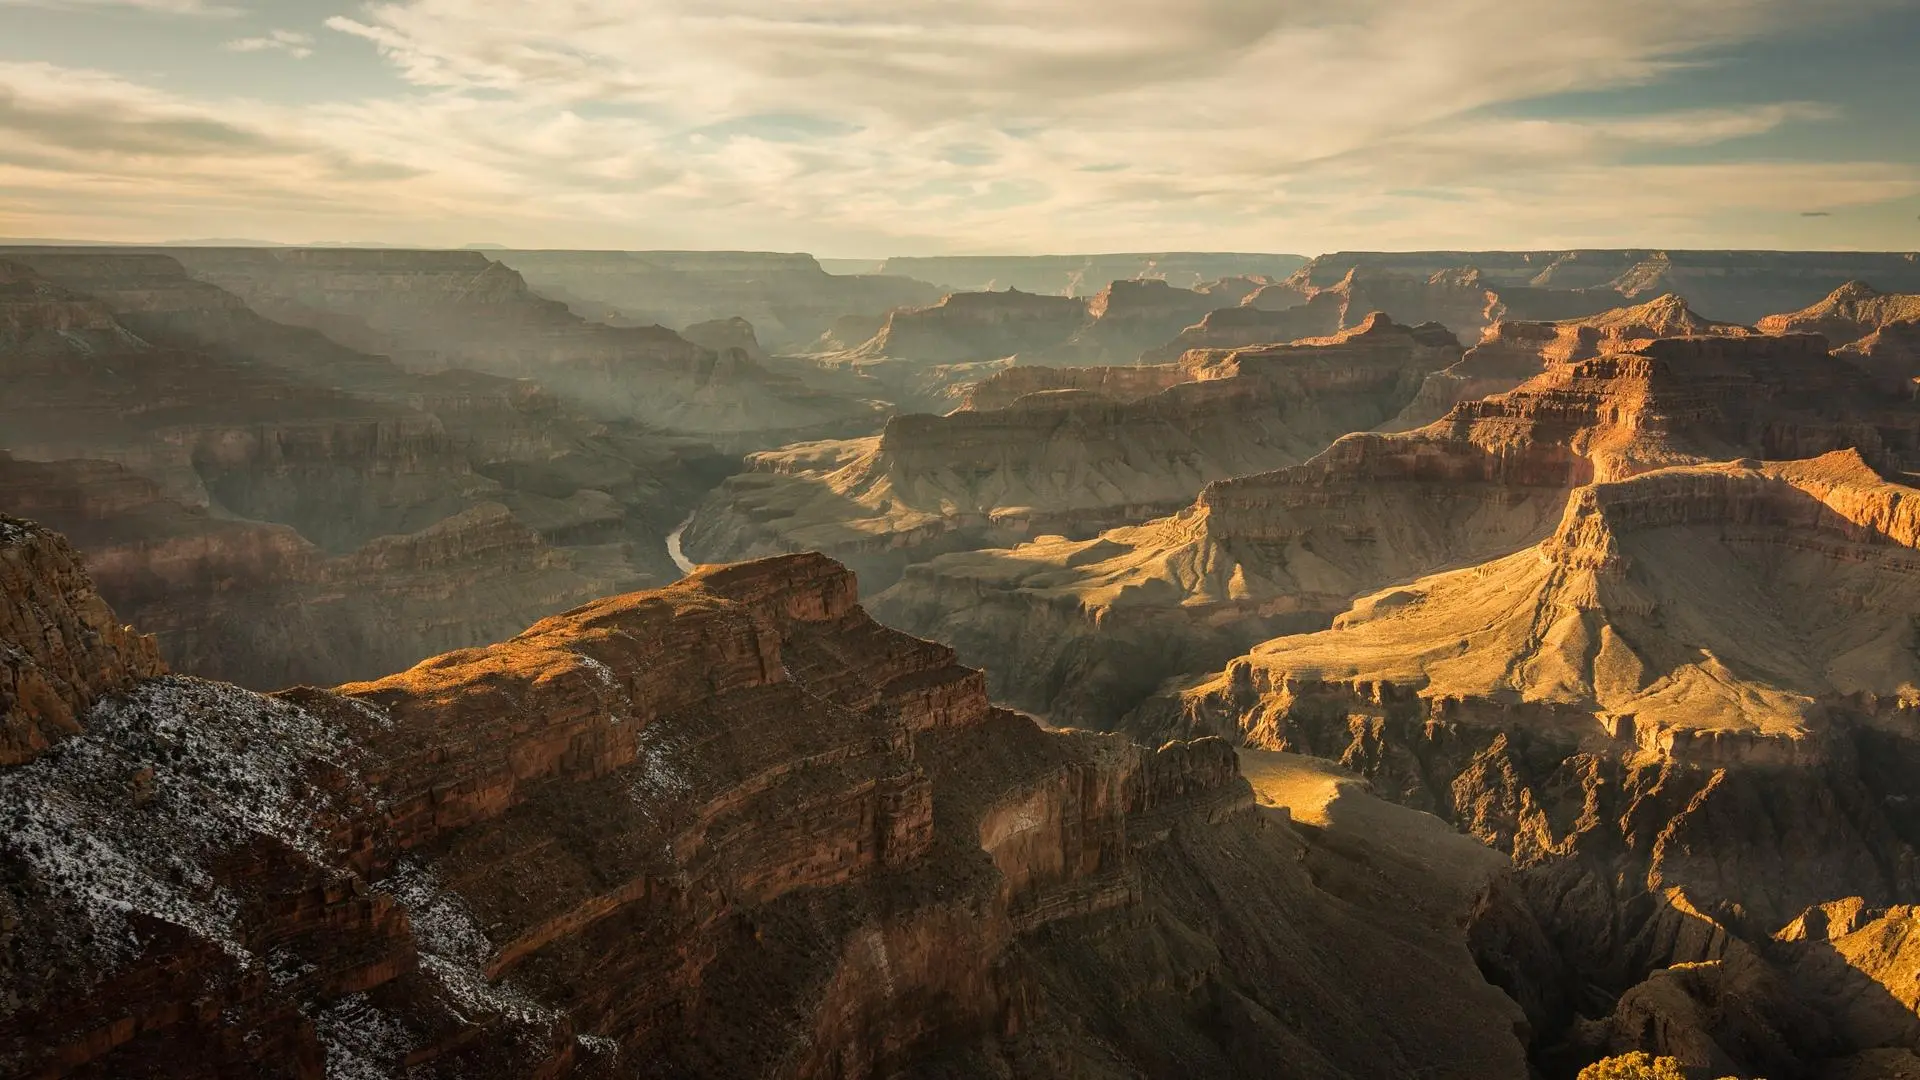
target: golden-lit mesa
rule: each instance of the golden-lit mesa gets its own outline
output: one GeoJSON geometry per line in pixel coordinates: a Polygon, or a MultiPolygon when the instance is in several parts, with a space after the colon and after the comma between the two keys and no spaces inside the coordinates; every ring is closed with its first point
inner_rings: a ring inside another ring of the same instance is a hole
{"type": "Polygon", "coordinates": [[[176,1059],[186,1075],[509,1077],[729,1076],[1566,1077],[1901,1075],[1919,1002],[1910,957],[1920,602],[1920,414],[1912,259],[1863,253],[1513,252],[952,260],[910,265],[1009,293],[750,253],[0,248],[0,813],[2,1073],[41,1076],[140,1075],[176,1059]]]}

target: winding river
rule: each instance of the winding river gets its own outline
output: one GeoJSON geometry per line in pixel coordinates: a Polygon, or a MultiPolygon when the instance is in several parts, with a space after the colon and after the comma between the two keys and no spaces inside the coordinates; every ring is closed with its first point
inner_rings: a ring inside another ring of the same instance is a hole
{"type": "Polygon", "coordinates": [[[690,513],[666,538],[666,545],[670,557],[683,574],[690,574],[696,569],[696,564],[686,556],[682,546],[682,535],[695,516],[690,513]]]}

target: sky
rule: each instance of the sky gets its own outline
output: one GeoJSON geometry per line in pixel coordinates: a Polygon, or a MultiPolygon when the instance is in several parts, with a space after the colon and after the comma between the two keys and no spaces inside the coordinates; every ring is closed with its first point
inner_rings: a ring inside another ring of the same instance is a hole
{"type": "Polygon", "coordinates": [[[822,256],[1188,250],[1316,253],[1344,249],[1639,247],[1920,249],[1920,10],[1911,0],[693,0],[0,0],[0,236],[144,242],[215,238],[440,246],[806,250],[822,256]]]}

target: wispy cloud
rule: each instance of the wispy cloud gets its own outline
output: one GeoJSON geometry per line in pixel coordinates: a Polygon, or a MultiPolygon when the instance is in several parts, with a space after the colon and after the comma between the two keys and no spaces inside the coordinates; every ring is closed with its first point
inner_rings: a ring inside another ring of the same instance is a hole
{"type": "Polygon", "coordinates": [[[166,14],[197,16],[235,16],[243,13],[242,9],[231,5],[212,3],[207,0],[0,0],[0,7],[25,7],[80,10],[120,8],[166,14]]]}
{"type": "MultiPolygon", "coordinates": [[[[331,30],[369,43],[413,91],[298,108],[174,97],[112,76],[0,67],[1,186],[73,212],[171,214],[164,234],[203,233],[223,205],[299,240],[350,216],[354,235],[449,243],[483,233],[517,243],[957,250],[1213,246],[1291,250],[1363,245],[1730,242],[1731,220],[1794,219],[1806,205],[1841,208],[1920,194],[1920,167],[1894,162],[1695,161],[1698,151],[1840,117],[1831,104],[1796,100],[1559,120],[1513,116],[1510,104],[1549,95],[1655,82],[1714,50],[1812,18],[1794,0],[1376,0],[1343,6],[1297,0],[1054,0],[821,0],[801,10],[776,0],[386,0],[325,21],[331,30]]],[[[307,36],[280,30],[227,45],[304,56],[316,46],[307,36]]],[[[1841,0],[1824,18],[1883,0],[1841,0]]]]}
{"type": "Polygon", "coordinates": [[[305,59],[313,54],[313,38],[308,34],[281,29],[275,29],[262,36],[244,37],[225,42],[222,48],[237,52],[254,52],[277,51],[286,53],[297,59],[305,59]]]}

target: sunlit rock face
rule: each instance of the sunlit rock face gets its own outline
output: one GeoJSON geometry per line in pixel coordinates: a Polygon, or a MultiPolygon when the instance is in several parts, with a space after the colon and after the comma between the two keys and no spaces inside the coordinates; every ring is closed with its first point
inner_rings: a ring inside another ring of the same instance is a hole
{"type": "Polygon", "coordinates": [[[1507,556],[1543,539],[1557,526],[1574,489],[1662,467],[1742,457],[1790,459],[1854,447],[1874,466],[1892,473],[1908,468],[1920,443],[1912,397],[1887,393],[1859,368],[1837,361],[1815,336],[1764,337],[1729,333],[1637,342],[1637,351],[1553,364],[1510,392],[1456,404],[1444,418],[1415,431],[1350,433],[1302,464],[1210,482],[1190,506],[1162,518],[1079,538],[1057,535],[925,560],[872,602],[890,624],[955,645],[967,660],[987,666],[996,696],[1066,723],[1110,727],[1168,677],[1219,665],[1268,637],[1322,628],[1361,595],[1438,570],[1507,556]]]}
{"type": "MultiPolygon", "coordinates": [[[[880,628],[859,609],[852,574],[816,555],[706,569],[673,588],[606,599],[539,623],[501,644],[453,653],[377,681],[263,697],[224,684],[95,666],[76,677],[95,702],[34,760],[0,766],[0,902],[8,913],[0,1057],[10,1074],[122,1075],[168,1061],[171,1075],[525,1077],[650,1075],[869,1077],[917,1071],[1054,1078],[1064,1060],[1084,1076],[1225,1077],[1283,1068],[1308,1053],[1318,1076],[1524,1077],[1518,1009],[1473,969],[1458,923],[1500,860],[1463,851],[1444,876],[1355,835],[1330,844],[1255,801],[1228,743],[1214,738],[1147,749],[1115,736],[1049,731],[987,702],[983,680],[941,647],[880,628]],[[1241,1020],[1224,1031],[1204,1006],[1224,1000],[1241,1020]]],[[[96,622],[84,583],[51,564],[34,584],[58,621],[96,622]]],[[[8,520],[4,540],[55,550],[50,534],[8,520]]],[[[12,587],[0,594],[0,627],[18,627],[12,587]]]]}

